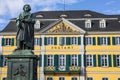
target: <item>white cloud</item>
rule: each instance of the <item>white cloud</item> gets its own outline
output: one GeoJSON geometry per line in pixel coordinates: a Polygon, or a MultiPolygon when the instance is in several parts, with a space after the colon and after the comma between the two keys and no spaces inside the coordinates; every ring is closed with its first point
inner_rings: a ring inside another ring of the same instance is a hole
{"type": "Polygon", "coordinates": [[[6,20],[1,18],[0,19],[0,24],[5,23],[6,23],[6,20]]]}
{"type": "Polygon", "coordinates": [[[110,5],[116,2],[117,1],[110,1],[106,3],[104,4],[106,5],[110,5]]]}

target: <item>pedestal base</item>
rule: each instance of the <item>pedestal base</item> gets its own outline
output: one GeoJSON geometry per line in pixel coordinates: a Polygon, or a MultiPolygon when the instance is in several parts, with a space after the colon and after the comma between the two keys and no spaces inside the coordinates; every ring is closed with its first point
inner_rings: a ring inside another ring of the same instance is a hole
{"type": "MultiPolygon", "coordinates": [[[[23,49],[19,55],[15,55],[17,54],[16,50],[15,53],[14,51],[12,55],[8,55],[6,56],[7,60],[7,61],[8,65],[7,63],[8,68],[7,73],[7,80],[37,80],[37,63],[38,57],[35,55],[24,55],[26,51],[23,51],[23,49]],[[20,55],[21,54],[23,55],[20,55]]],[[[33,53],[29,53],[27,54],[31,54],[33,53]]],[[[29,52],[28,50],[27,52],[29,52]]]]}

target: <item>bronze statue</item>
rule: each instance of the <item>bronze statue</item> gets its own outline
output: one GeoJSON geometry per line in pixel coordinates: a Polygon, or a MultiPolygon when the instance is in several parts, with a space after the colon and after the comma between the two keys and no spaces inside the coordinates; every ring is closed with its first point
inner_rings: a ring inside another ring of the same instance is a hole
{"type": "Polygon", "coordinates": [[[16,19],[16,25],[18,29],[17,28],[17,32],[16,39],[17,49],[21,50],[28,49],[33,50],[34,48],[34,28],[35,20],[33,18],[33,14],[30,13],[31,9],[30,5],[26,4],[26,6],[25,4],[23,8],[24,12],[20,13],[19,17],[16,19]]]}

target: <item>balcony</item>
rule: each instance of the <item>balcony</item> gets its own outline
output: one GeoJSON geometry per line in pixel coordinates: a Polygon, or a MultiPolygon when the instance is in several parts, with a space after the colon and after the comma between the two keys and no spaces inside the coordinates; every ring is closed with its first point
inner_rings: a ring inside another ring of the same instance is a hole
{"type": "Polygon", "coordinates": [[[63,66],[58,66],[60,67],[52,66],[46,66],[44,69],[45,73],[72,73],[72,72],[76,73],[80,73],[80,67],[78,66],[67,66],[69,67],[63,66]]]}

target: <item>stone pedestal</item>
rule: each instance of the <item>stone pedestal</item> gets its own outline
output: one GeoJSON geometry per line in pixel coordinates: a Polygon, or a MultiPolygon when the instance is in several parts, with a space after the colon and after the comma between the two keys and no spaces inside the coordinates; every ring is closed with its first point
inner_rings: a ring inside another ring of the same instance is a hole
{"type": "Polygon", "coordinates": [[[38,57],[35,55],[33,55],[33,52],[29,50],[17,50],[12,52],[14,53],[12,55],[8,55],[6,56],[7,60],[7,64],[8,68],[7,73],[7,80],[37,80],[37,63],[38,57]]]}

